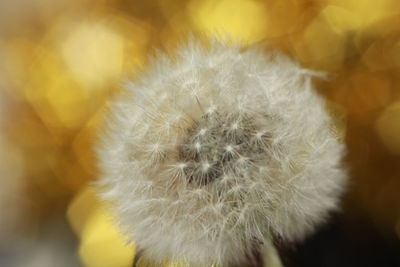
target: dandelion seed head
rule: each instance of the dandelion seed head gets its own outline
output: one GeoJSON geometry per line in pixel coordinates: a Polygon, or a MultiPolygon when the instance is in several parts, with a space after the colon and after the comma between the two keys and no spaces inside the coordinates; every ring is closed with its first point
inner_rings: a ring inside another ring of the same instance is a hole
{"type": "Polygon", "coordinates": [[[323,99],[312,89],[311,75],[287,57],[273,50],[265,51],[254,48],[243,49],[214,40],[208,46],[193,40],[178,48],[173,60],[166,55],[157,56],[137,81],[130,82],[124,93],[112,102],[107,129],[102,136],[102,143],[96,147],[101,174],[98,181],[101,198],[112,201],[111,210],[115,215],[117,222],[133,242],[144,251],[144,255],[158,262],[183,259],[194,266],[241,264],[254,249],[254,242],[269,242],[277,238],[289,242],[302,240],[327,218],[330,211],[337,209],[339,198],[345,186],[347,174],[341,165],[344,147],[332,130],[332,121],[325,110],[323,99]]]}

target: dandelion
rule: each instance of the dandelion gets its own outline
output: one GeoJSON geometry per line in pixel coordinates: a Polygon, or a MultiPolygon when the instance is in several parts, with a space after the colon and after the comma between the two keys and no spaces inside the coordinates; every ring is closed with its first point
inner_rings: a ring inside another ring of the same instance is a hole
{"type": "Polygon", "coordinates": [[[346,173],[341,164],[344,148],[332,126],[332,121],[325,110],[323,100],[312,88],[311,79],[315,73],[305,70],[279,52],[252,47],[243,49],[236,45],[215,41],[205,44],[193,40],[178,48],[174,57],[157,55],[138,79],[126,85],[126,90],[112,102],[106,130],[97,149],[101,174],[98,181],[101,197],[109,202],[118,223],[132,242],[142,249],[144,256],[157,262],[182,260],[194,266],[227,266],[245,263],[259,246],[277,239],[289,242],[300,241],[326,219],[329,212],[336,209],[346,181],[346,173]]]}

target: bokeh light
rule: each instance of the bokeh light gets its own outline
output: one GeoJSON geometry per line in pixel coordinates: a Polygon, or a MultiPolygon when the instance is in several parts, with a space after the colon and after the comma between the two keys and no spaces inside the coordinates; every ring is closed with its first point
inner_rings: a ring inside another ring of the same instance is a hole
{"type": "MultiPolygon", "coordinates": [[[[333,250],[325,261],[340,263],[340,251],[351,251],[359,266],[371,266],[377,262],[389,267],[394,254],[400,255],[400,4],[397,0],[362,1],[358,0],[128,0],[2,0],[0,7],[0,266],[130,266],[134,257],[135,247],[126,244],[123,236],[104,211],[104,203],[99,203],[90,187],[97,174],[93,145],[96,141],[96,132],[101,128],[104,111],[108,100],[119,90],[124,79],[135,76],[137,71],[146,65],[146,59],[153,54],[154,49],[169,50],[187,35],[192,34],[204,37],[219,34],[248,45],[273,45],[293,57],[304,67],[327,73],[327,79],[314,82],[320,94],[324,96],[349,149],[346,161],[351,177],[350,186],[343,202],[343,210],[340,216],[340,233],[344,233],[339,247],[329,247],[333,237],[324,237],[319,245],[333,250]],[[363,261],[358,250],[371,254],[371,261],[363,261]]],[[[307,256],[299,266],[311,266],[317,257],[307,256]]],[[[346,260],[340,266],[355,266],[351,260],[346,260]]],[[[172,262],[164,266],[174,266],[172,262]]]]}
{"type": "Polygon", "coordinates": [[[268,26],[265,22],[267,15],[265,3],[258,1],[234,0],[226,0],[216,1],[210,0],[202,1],[204,0],[196,1],[194,0],[189,3],[188,10],[191,21],[196,29],[201,32],[211,36],[216,35],[226,35],[235,40],[241,41],[245,43],[252,43],[265,38],[265,32],[268,26]]]}

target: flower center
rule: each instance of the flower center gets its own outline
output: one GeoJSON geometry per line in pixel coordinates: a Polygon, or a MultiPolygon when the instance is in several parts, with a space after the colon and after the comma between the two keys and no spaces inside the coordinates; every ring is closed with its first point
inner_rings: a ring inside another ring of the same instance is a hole
{"type": "Polygon", "coordinates": [[[179,148],[179,160],[185,163],[184,172],[188,181],[197,183],[200,185],[205,185],[223,177],[231,176],[240,177],[257,167],[257,162],[266,158],[268,149],[269,139],[268,133],[263,131],[257,127],[255,121],[250,116],[235,114],[221,114],[216,112],[202,116],[200,120],[196,121],[187,131],[187,138],[179,148]]]}

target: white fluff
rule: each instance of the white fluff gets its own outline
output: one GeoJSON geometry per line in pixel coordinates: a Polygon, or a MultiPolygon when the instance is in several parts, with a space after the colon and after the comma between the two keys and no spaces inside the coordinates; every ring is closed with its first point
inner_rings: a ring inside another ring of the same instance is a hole
{"type": "Polygon", "coordinates": [[[98,182],[102,198],[111,202],[112,211],[118,219],[118,223],[130,239],[143,249],[145,256],[159,262],[166,260],[183,260],[194,266],[205,266],[215,263],[224,266],[241,263],[258,244],[278,238],[287,241],[301,240],[327,217],[328,212],[336,208],[346,180],[346,173],[340,165],[344,149],[332,127],[332,122],[324,108],[324,102],[314,91],[311,84],[312,72],[302,68],[281,53],[253,48],[242,50],[239,46],[213,41],[206,45],[196,41],[191,41],[177,49],[174,57],[157,55],[137,81],[128,82],[125,90],[112,102],[107,130],[101,134],[102,143],[97,149],[101,174],[98,182]]]}

